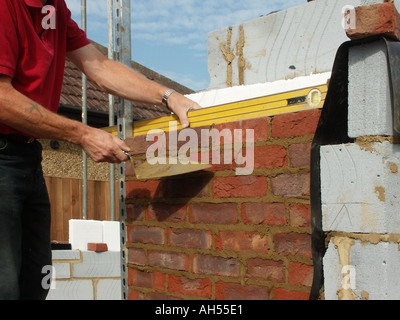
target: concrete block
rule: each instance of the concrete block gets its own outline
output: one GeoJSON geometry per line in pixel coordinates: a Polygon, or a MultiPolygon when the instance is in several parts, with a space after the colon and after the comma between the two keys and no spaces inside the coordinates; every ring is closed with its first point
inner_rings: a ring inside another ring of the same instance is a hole
{"type": "Polygon", "coordinates": [[[305,3],[295,7],[265,15],[247,22],[211,32],[208,37],[208,68],[210,76],[210,84],[209,89],[216,89],[235,86],[269,82],[293,78],[318,73],[331,72],[337,50],[342,43],[349,40],[345,32],[344,15],[344,7],[349,6],[355,7],[375,3],[383,3],[384,0],[369,1],[353,0],[319,0],[305,3]]]}
{"type": "Polygon", "coordinates": [[[99,253],[88,251],[83,251],[82,254],[83,258],[83,262],[79,263],[73,264],[73,278],[104,278],[121,277],[121,257],[120,252],[110,251],[99,253]]]}
{"type": "Polygon", "coordinates": [[[103,221],[103,242],[107,244],[109,252],[110,251],[120,251],[121,249],[120,227],[120,222],[112,221],[103,221]]]}
{"type": "Polygon", "coordinates": [[[71,278],[71,267],[69,263],[53,263],[54,271],[53,278],[58,279],[67,279],[71,278]]]}
{"type": "Polygon", "coordinates": [[[345,238],[333,238],[330,242],[326,253],[323,260],[324,268],[324,280],[325,300],[400,300],[400,292],[398,289],[400,285],[400,260],[399,245],[395,243],[384,242],[372,243],[363,242],[356,240],[345,238]]]}
{"type": "Polygon", "coordinates": [[[69,243],[71,243],[72,249],[76,249],[84,251],[87,250],[87,243],[99,243],[103,242],[103,224],[101,221],[87,220],[75,220],[71,219],[69,222],[69,243]]]}
{"type": "Polygon", "coordinates": [[[52,253],[52,259],[53,261],[60,260],[78,260],[81,258],[79,250],[53,250],[52,253]]]}
{"type": "Polygon", "coordinates": [[[400,182],[398,169],[400,165],[400,145],[393,145],[387,141],[380,143],[365,143],[361,146],[357,144],[336,145],[322,146],[320,151],[321,157],[320,167],[321,175],[321,202],[323,231],[335,231],[365,233],[400,233],[400,217],[399,213],[400,203],[400,182]]]}
{"type": "Polygon", "coordinates": [[[96,289],[96,300],[121,300],[122,298],[122,293],[121,280],[105,279],[98,281],[96,289]]]}
{"type": "Polygon", "coordinates": [[[382,135],[394,136],[391,95],[389,83],[389,73],[388,69],[386,47],[383,41],[381,40],[375,42],[351,47],[349,51],[349,70],[348,119],[349,123],[348,128],[348,135],[354,138],[371,135],[379,136],[382,135]]]}
{"type": "Polygon", "coordinates": [[[94,293],[93,282],[90,280],[76,280],[72,281],[56,281],[55,288],[51,289],[50,290],[46,300],[94,300],[94,293]]]}

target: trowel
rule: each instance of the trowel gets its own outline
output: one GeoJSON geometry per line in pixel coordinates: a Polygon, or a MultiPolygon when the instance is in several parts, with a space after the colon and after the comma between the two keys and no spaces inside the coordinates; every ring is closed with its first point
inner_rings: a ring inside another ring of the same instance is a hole
{"type": "Polygon", "coordinates": [[[151,164],[146,160],[141,163],[137,164],[135,163],[135,159],[132,158],[129,153],[124,151],[130,160],[135,173],[136,178],[140,180],[156,179],[160,178],[173,176],[180,175],[197,171],[203,170],[211,167],[211,164],[206,164],[190,161],[187,163],[183,163],[178,159],[169,159],[169,163],[164,164],[160,163],[151,164]]]}

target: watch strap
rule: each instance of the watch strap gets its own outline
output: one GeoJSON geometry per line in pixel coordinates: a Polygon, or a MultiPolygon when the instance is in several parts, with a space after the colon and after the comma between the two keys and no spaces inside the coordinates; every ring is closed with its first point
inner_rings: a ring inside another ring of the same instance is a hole
{"type": "Polygon", "coordinates": [[[168,89],[164,94],[162,98],[162,104],[166,107],[168,107],[168,103],[167,102],[168,98],[171,94],[175,92],[175,90],[173,89],[168,89]]]}

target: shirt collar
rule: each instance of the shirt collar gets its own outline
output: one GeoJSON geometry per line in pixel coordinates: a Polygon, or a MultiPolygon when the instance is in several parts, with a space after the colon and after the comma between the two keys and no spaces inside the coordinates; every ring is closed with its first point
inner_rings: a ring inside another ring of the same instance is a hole
{"type": "Polygon", "coordinates": [[[43,5],[40,0],[24,0],[27,5],[32,7],[41,8],[43,7],[43,5]]]}

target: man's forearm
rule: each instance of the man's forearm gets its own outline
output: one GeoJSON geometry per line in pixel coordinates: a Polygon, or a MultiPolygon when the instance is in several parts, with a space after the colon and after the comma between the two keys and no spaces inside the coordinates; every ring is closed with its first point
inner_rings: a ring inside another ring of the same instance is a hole
{"type": "Polygon", "coordinates": [[[68,56],[74,64],[102,89],[106,92],[132,101],[154,105],[161,105],[163,95],[168,88],[154,81],[150,80],[141,74],[126,66],[119,62],[108,59],[92,45],[89,45],[69,53],[68,56]]]}
{"type": "Polygon", "coordinates": [[[105,91],[129,100],[152,105],[161,105],[162,97],[169,88],[148,79],[140,74],[120,63],[112,60],[108,60],[104,62],[104,76],[98,78],[97,84],[105,91]]]}
{"type": "MultiPolygon", "coordinates": [[[[105,91],[112,94],[132,101],[153,105],[162,105],[162,100],[164,95],[170,88],[149,79],[125,65],[107,58],[91,44],[68,53],[68,56],[75,65],[93,81],[105,91]]],[[[191,110],[202,108],[199,104],[186,97],[182,94],[174,91],[168,98],[167,103],[168,107],[173,113],[177,115],[183,128],[189,126],[189,122],[187,113],[191,110]]]]}
{"type": "Polygon", "coordinates": [[[48,138],[61,140],[71,142],[76,144],[80,144],[80,139],[85,133],[85,126],[80,122],[63,117],[50,111],[17,91],[9,84],[2,82],[0,85],[0,122],[1,122],[29,136],[40,138],[48,138]]]}

